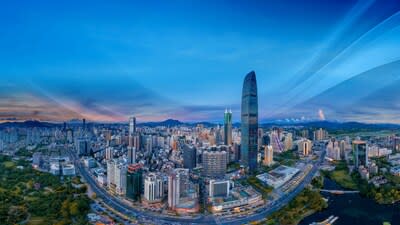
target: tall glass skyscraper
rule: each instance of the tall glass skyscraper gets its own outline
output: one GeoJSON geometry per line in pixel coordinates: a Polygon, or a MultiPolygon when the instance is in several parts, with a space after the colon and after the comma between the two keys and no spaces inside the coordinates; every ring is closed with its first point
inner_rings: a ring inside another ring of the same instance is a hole
{"type": "Polygon", "coordinates": [[[225,110],[224,117],[224,144],[227,145],[232,145],[232,111],[230,110],[225,110]]]}
{"type": "Polygon", "coordinates": [[[357,169],[360,166],[364,166],[365,168],[368,164],[368,158],[367,145],[365,141],[358,140],[354,140],[352,144],[353,148],[354,164],[357,169]]]}
{"type": "Polygon", "coordinates": [[[247,74],[244,80],[242,93],[241,116],[241,163],[248,168],[249,173],[255,173],[257,169],[257,156],[258,146],[257,148],[258,140],[258,103],[256,73],[252,71],[247,74]]]}

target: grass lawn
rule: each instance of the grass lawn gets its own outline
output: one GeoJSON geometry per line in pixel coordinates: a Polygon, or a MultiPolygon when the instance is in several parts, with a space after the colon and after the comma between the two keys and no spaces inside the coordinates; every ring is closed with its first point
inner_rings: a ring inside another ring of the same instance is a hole
{"type": "Polygon", "coordinates": [[[11,161],[6,161],[5,163],[4,161],[4,166],[7,168],[11,168],[15,166],[15,163],[11,161]]]}
{"type": "Polygon", "coordinates": [[[331,174],[331,179],[332,179],[340,185],[345,188],[352,189],[357,189],[357,185],[352,179],[348,172],[344,170],[336,170],[338,171],[333,171],[331,174]]]}
{"type": "Polygon", "coordinates": [[[28,225],[39,225],[43,224],[44,219],[41,217],[32,217],[27,224],[28,225]]]}

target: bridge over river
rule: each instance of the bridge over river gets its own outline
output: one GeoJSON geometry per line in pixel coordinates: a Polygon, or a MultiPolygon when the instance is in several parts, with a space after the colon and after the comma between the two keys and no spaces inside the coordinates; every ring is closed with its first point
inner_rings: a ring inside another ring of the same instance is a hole
{"type": "Polygon", "coordinates": [[[334,194],[355,194],[359,193],[359,191],[343,190],[331,190],[325,189],[321,189],[318,191],[322,192],[334,194]]]}

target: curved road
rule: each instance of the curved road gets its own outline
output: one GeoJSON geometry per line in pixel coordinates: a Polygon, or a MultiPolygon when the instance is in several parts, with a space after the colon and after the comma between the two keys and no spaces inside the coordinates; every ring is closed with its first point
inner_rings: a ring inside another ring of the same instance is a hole
{"type": "Polygon", "coordinates": [[[105,189],[101,188],[93,178],[89,174],[85,168],[84,168],[75,154],[71,152],[71,156],[74,160],[75,165],[81,175],[90,186],[92,190],[96,193],[97,197],[101,198],[108,205],[117,211],[128,216],[133,216],[139,219],[139,222],[142,219],[153,221],[159,223],[201,224],[244,224],[264,219],[271,214],[286,205],[306,187],[311,181],[323,159],[326,151],[324,151],[318,161],[313,166],[311,170],[295,189],[272,204],[267,206],[261,210],[259,209],[257,213],[247,216],[242,217],[220,218],[224,220],[222,221],[218,218],[211,215],[210,216],[200,215],[198,217],[184,218],[170,217],[157,214],[153,214],[149,212],[141,211],[133,207],[128,205],[117,198],[109,194],[105,189]]]}

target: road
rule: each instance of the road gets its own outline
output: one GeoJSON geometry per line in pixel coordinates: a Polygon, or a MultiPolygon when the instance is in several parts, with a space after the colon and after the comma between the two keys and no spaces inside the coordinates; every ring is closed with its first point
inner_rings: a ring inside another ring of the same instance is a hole
{"type": "Polygon", "coordinates": [[[164,215],[149,213],[151,212],[141,211],[123,202],[116,197],[109,194],[106,190],[99,186],[95,180],[82,165],[78,157],[74,153],[70,152],[70,154],[79,173],[90,186],[92,190],[96,193],[97,197],[102,199],[105,203],[115,210],[126,215],[135,217],[140,221],[142,220],[151,221],[158,224],[168,223],[191,224],[210,224],[208,225],[217,224],[244,224],[264,219],[287,204],[296,196],[308,185],[310,184],[313,177],[318,170],[319,167],[325,156],[325,150],[319,158],[318,162],[314,163],[313,168],[293,191],[277,200],[272,204],[267,206],[257,213],[243,217],[225,218],[217,218],[211,215],[199,215],[198,217],[190,218],[169,217],[164,215]]]}
{"type": "Polygon", "coordinates": [[[312,169],[294,190],[288,194],[284,196],[283,196],[272,204],[268,206],[260,212],[252,215],[250,215],[244,218],[240,218],[231,220],[221,223],[222,224],[244,224],[264,219],[271,214],[286,205],[295,197],[308,185],[310,184],[313,178],[324,158],[326,153],[327,152],[323,151],[318,161],[314,164],[312,169]]]}

